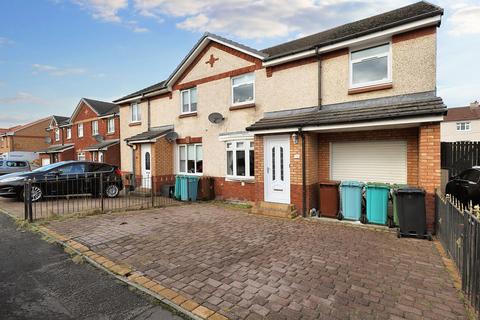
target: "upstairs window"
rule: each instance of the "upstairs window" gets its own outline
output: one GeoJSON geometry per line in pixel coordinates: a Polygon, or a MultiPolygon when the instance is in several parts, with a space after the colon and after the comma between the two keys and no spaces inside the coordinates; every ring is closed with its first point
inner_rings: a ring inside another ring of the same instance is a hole
{"type": "Polygon", "coordinates": [[[115,118],[109,118],[107,124],[107,133],[114,133],[115,131],[115,118]]]}
{"type": "Polygon", "coordinates": [[[350,86],[352,88],[365,86],[379,84],[391,81],[391,68],[390,43],[380,45],[364,49],[353,51],[350,54],[350,86]]]}
{"type": "Polygon", "coordinates": [[[227,177],[233,178],[248,179],[254,179],[254,145],[253,141],[246,140],[248,141],[232,141],[226,143],[227,157],[227,177]]]}
{"type": "Polygon", "coordinates": [[[84,129],[83,123],[79,123],[81,124],[78,124],[77,129],[78,130],[77,135],[80,139],[81,138],[84,136],[83,128],[84,129]]]}
{"type": "Polygon", "coordinates": [[[254,103],[255,93],[254,87],[255,83],[255,78],[254,73],[245,74],[237,77],[232,78],[232,104],[234,105],[250,103],[254,103]]]}
{"type": "Polygon", "coordinates": [[[92,136],[98,135],[99,133],[98,125],[98,121],[94,120],[96,121],[92,121],[92,136]]]}
{"type": "Polygon", "coordinates": [[[55,130],[55,141],[60,141],[60,130],[61,129],[57,128],[55,130]]]}
{"type": "Polygon", "coordinates": [[[192,88],[181,91],[181,95],[182,111],[181,109],[182,114],[189,113],[193,113],[197,111],[197,89],[195,88],[192,88]]]}
{"type": "Polygon", "coordinates": [[[71,139],[72,135],[72,130],[70,127],[66,129],[66,139],[71,139]]]}
{"type": "Polygon", "coordinates": [[[471,126],[470,122],[457,122],[456,125],[456,130],[459,131],[469,131],[471,130],[471,126]]]}
{"type": "Polygon", "coordinates": [[[135,103],[132,103],[130,107],[131,117],[131,122],[140,122],[141,120],[140,106],[139,105],[136,101],[135,103]]]}

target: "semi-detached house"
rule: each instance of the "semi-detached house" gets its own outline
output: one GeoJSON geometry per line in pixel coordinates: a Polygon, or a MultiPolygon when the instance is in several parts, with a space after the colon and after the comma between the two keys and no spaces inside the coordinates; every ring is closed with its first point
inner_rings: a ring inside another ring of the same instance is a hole
{"type": "Polygon", "coordinates": [[[270,202],[288,205],[293,204],[302,214],[318,206],[318,182],[324,180],[354,180],[408,184],[424,188],[427,193],[428,224],[432,227],[434,214],[434,190],[440,183],[440,122],[446,109],[441,98],[436,96],[436,65],[437,31],[444,10],[425,1],[414,4],[262,50],[256,50],[224,38],[208,33],[203,36],[166,80],[114,101],[120,105],[122,170],[134,172],[137,177],[152,177],[161,183],[171,183],[176,173],[214,177],[215,195],[220,198],[248,200],[257,203],[270,202]]]}

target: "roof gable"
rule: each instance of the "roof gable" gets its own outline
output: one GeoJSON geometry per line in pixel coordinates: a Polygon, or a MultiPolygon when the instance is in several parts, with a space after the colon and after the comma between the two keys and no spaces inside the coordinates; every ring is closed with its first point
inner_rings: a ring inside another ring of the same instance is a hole
{"type": "Polygon", "coordinates": [[[118,105],[113,103],[96,100],[86,98],[82,98],[77,105],[70,119],[70,122],[74,122],[83,105],[87,106],[95,115],[99,117],[108,115],[118,113],[118,105]]]}

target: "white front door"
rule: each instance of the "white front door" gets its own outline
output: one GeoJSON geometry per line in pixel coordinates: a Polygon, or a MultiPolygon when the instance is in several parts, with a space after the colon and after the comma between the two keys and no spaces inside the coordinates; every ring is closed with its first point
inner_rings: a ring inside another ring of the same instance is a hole
{"type": "Polygon", "coordinates": [[[147,188],[151,188],[151,145],[149,144],[142,144],[141,147],[141,161],[142,183],[142,187],[147,188]]]}
{"type": "Polygon", "coordinates": [[[290,138],[287,134],[281,136],[268,136],[264,138],[265,147],[264,152],[265,166],[264,171],[265,176],[264,193],[265,201],[272,202],[290,204],[290,138]]]}

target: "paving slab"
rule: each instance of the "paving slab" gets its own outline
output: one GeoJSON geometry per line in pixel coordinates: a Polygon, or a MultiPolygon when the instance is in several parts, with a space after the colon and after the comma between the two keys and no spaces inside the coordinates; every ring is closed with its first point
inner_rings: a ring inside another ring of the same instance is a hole
{"type": "Polygon", "coordinates": [[[281,318],[359,319],[418,318],[438,318],[438,304],[448,306],[448,312],[443,313],[446,319],[466,319],[465,309],[437,250],[433,242],[404,238],[398,239],[395,233],[384,230],[371,230],[346,224],[281,219],[250,215],[245,212],[209,204],[195,204],[120,214],[108,214],[48,223],[48,228],[87,246],[93,251],[117,263],[124,264],[182,295],[183,304],[195,309],[202,305],[219,315],[234,319],[281,318]]]}

